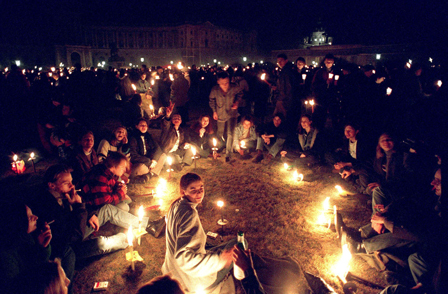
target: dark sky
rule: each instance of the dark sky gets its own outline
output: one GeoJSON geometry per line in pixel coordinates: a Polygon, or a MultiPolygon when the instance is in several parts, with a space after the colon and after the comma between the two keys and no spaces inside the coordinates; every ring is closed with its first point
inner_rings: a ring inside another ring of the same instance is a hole
{"type": "Polygon", "coordinates": [[[334,44],[360,44],[417,43],[426,43],[430,46],[444,44],[448,32],[447,7],[444,1],[361,1],[322,1],[268,1],[220,0],[196,1],[192,0],[178,1],[138,1],[134,0],[122,1],[105,0],[95,1],[89,0],[67,1],[63,0],[31,1],[18,0],[2,4],[1,30],[4,38],[9,41],[19,42],[25,40],[35,40],[35,42],[56,41],[59,24],[75,22],[86,24],[109,25],[147,26],[162,24],[178,24],[187,21],[198,22],[207,20],[215,24],[244,29],[248,28],[257,30],[260,47],[267,50],[293,48],[320,23],[334,39],[334,44]]]}

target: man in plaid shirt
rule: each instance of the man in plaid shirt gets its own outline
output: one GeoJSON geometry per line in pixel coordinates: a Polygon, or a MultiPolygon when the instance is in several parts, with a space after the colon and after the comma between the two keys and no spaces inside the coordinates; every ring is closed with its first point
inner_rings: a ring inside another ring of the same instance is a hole
{"type": "Polygon", "coordinates": [[[102,164],[97,165],[88,173],[84,176],[81,184],[83,195],[83,201],[94,210],[100,209],[104,204],[112,204],[125,211],[129,211],[129,204],[132,200],[127,195],[127,188],[124,182],[120,181],[119,179],[125,171],[128,163],[127,158],[123,155],[117,152],[110,152],[102,164]]]}

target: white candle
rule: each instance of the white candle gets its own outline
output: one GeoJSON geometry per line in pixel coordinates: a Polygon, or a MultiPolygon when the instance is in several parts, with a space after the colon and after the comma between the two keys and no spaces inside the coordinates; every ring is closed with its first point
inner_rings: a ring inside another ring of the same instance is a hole
{"type": "Polygon", "coordinates": [[[142,244],[141,243],[141,239],[140,232],[142,228],[142,222],[144,214],[144,212],[143,205],[141,205],[138,210],[139,225],[138,232],[139,230],[138,245],[142,244]]]}
{"type": "Polygon", "coordinates": [[[132,271],[136,270],[135,269],[134,261],[133,254],[134,256],[133,249],[133,237],[132,226],[130,226],[128,230],[127,238],[128,240],[128,244],[130,249],[131,265],[132,271]]]}

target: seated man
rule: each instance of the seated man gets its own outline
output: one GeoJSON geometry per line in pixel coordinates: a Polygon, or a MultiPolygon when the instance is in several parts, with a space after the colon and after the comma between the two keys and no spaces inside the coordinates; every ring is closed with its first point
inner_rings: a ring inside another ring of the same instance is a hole
{"type": "Polygon", "coordinates": [[[93,167],[92,170],[83,177],[81,184],[84,202],[92,207],[92,209],[99,209],[104,205],[111,204],[127,212],[129,211],[129,203],[133,201],[127,195],[127,187],[124,183],[119,181],[119,177],[121,177],[126,170],[128,163],[126,156],[117,152],[109,152],[107,158],[100,164],[93,167]]]}
{"type": "Polygon", "coordinates": [[[74,183],[77,184],[87,172],[88,172],[99,162],[97,154],[93,147],[94,145],[94,136],[92,131],[85,131],[80,140],[79,145],[75,148],[74,157],[72,161],[71,165],[73,169],[73,175],[74,183]]]}
{"type": "Polygon", "coordinates": [[[166,116],[162,122],[161,145],[162,151],[169,156],[173,156],[173,162],[175,165],[177,170],[181,171],[184,165],[191,165],[193,161],[193,154],[191,150],[191,146],[187,141],[187,136],[185,130],[180,126],[182,122],[181,116],[177,114],[172,115],[174,105],[172,102],[169,107],[166,108],[166,116]]]}
{"type": "Polygon", "coordinates": [[[159,175],[165,162],[166,157],[157,143],[147,131],[148,127],[147,121],[143,118],[137,120],[133,137],[130,138],[130,147],[132,168],[131,177],[144,176],[144,182],[150,179],[152,175],[159,175]]]}
{"type": "Polygon", "coordinates": [[[280,112],[274,115],[273,121],[260,128],[259,133],[260,135],[257,139],[257,149],[258,153],[256,157],[253,161],[258,164],[263,158],[263,146],[268,150],[267,160],[269,161],[276,156],[278,152],[280,152],[286,139],[287,135],[286,127],[283,123],[284,117],[280,112]]]}
{"type": "MultiPolygon", "coordinates": [[[[128,246],[126,234],[121,233],[108,237],[102,237],[86,240],[93,232],[98,231],[101,226],[108,222],[126,229],[131,225],[138,228],[139,222],[138,217],[119,209],[112,205],[103,205],[100,209],[96,210],[82,202],[82,198],[78,195],[72,182],[71,169],[67,166],[58,164],[49,167],[44,176],[44,186],[38,192],[33,202],[32,208],[35,213],[39,215],[39,221],[51,223],[52,239],[52,247],[55,252],[64,252],[68,246],[73,248],[78,259],[107,253],[126,248],[128,246]]],[[[143,217],[142,226],[146,228],[152,227],[152,224],[148,227],[148,218],[143,217]]]]}
{"type": "Polygon", "coordinates": [[[241,119],[241,121],[235,128],[233,138],[233,149],[237,152],[242,156],[244,156],[244,150],[254,150],[256,146],[257,142],[257,136],[254,125],[252,117],[246,116],[241,119]]]}

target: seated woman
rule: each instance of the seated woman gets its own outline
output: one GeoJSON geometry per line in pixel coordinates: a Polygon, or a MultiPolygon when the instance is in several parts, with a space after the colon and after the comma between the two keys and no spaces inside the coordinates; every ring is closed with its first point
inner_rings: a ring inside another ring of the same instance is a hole
{"type": "MultiPolygon", "coordinates": [[[[98,159],[100,163],[108,156],[109,152],[118,152],[125,155],[129,160],[130,156],[130,147],[128,139],[128,133],[125,127],[121,126],[117,126],[114,130],[110,139],[104,139],[100,141],[97,151],[98,159]]],[[[126,182],[128,181],[130,174],[130,166],[128,166],[125,172],[121,178],[126,182]]]]}
{"type": "Polygon", "coordinates": [[[21,291],[29,273],[37,270],[39,266],[48,261],[51,253],[51,246],[49,245],[52,238],[50,227],[46,222],[42,228],[37,228],[37,221],[38,217],[34,215],[29,207],[22,203],[6,203],[2,202],[0,206],[0,219],[2,223],[0,227],[0,288],[3,293],[26,293],[26,291],[21,291]]]}
{"type": "Polygon", "coordinates": [[[374,151],[369,145],[366,139],[365,139],[359,134],[360,128],[353,123],[346,123],[344,130],[345,137],[342,148],[337,157],[338,161],[334,164],[334,168],[339,170],[342,178],[352,182],[358,193],[367,194],[372,192],[366,188],[369,182],[368,174],[371,170],[372,162],[374,151]]]}
{"type": "Polygon", "coordinates": [[[226,290],[230,293],[234,293],[234,283],[232,278],[224,279],[232,268],[232,247],[235,243],[228,243],[219,248],[206,248],[206,243],[207,237],[202,226],[196,207],[202,202],[205,193],[203,180],[199,175],[192,173],[187,173],[180,178],[180,189],[181,197],[173,202],[166,217],[167,226],[166,237],[166,251],[165,260],[162,266],[162,274],[171,273],[175,279],[179,281],[186,293],[195,292],[202,290],[208,293],[219,293],[226,290]],[[221,250],[227,245],[227,249],[221,250]]]}
{"type": "Polygon", "coordinates": [[[298,138],[301,150],[300,156],[297,162],[302,165],[310,166],[320,161],[322,157],[322,148],[320,140],[319,131],[313,127],[313,122],[310,115],[306,114],[301,116],[300,121],[300,125],[299,129],[298,138]]]}
{"type": "Polygon", "coordinates": [[[93,166],[99,163],[97,154],[93,147],[94,145],[94,136],[92,131],[85,131],[82,135],[78,145],[75,149],[74,156],[71,165],[73,169],[72,177],[73,175],[73,181],[75,185],[79,182],[84,175],[91,170],[93,166]]]}
{"type": "Polygon", "coordinates": [[[242,156],[244,156],[244,150],[255,151],[257,144],[257,135],[253,121],[253,118],[249,115],[242,118],[240,123],[236,126],[234,130],[233,141],[233,149],[237,152],[242,156]]]}
{"type": "Polygon", "coordinates": [[[211,147],[212,145],[211,140],[212,140],[211,136],[214,132],[213,128],[210,122],[211,120],[210,115],[201,115],[198,121],[191,125],[189,133],[189,137],[190,143],[193,147],[195,147],[199,156],[204,158],[208,157],[211,153],[211,147]]]}

